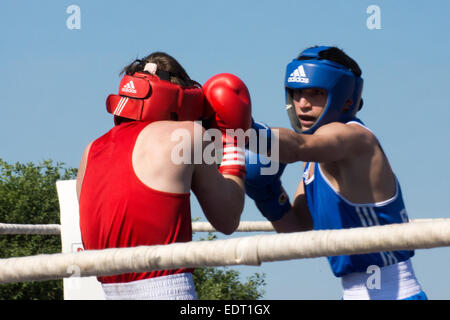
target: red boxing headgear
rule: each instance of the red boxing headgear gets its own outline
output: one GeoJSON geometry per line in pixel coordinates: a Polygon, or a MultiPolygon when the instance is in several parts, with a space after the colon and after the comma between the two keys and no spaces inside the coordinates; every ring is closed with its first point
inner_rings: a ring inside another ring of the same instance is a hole
{"type": "Polygon", "coordinates": [[[137,72],[132,75],[125,75],[121,81],[118,95],[114,94],[109,95],[106,101],[107,112],[125,118],[141,121],[150,121],[173,120],[185,121],[189,120],[193,121],[210,118],[213,113],[206,103],[201,87],[193,86],[185,87],[163,80],[156,76],[145,73],[137,72]]]}

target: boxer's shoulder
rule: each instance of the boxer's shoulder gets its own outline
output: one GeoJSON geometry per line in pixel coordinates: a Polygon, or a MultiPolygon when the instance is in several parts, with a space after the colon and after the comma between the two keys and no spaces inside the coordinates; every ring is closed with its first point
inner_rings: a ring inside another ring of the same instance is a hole
{"type": "Polygon", "coordinates": [[[151,123],[144,128],[140,134],[143,140],[144,139],[154,140],[155,136],[159,137],[159,139],[168,139],[167,142],[178,139],[176,138],[183,135],[187,137],[188,134],[191,138],[197,133],[203,133],[204,129],[201,124],[193,121],[157,121],[151,123]]]}
{"type": "Polygon", "coordinates": [[[199,124],[192,121],[158,121],[149,124],[143,129],[137,138],[133,153],[133,159],[142,158],[151,159],[152,162],[161,161],[167,165],[167,162],[170,161],[176,165],[183,164],[192,164],[192,158],[196,139],[201,143],[204,132],[204,128],[199,124]]]}

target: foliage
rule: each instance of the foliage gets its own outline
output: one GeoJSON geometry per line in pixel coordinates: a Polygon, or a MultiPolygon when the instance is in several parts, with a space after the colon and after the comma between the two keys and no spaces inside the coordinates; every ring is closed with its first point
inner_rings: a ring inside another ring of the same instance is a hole
{"type": "Polygon", "coordinates": [[[242,283],[239,279],[239,272],[235,270],[225,268],[225,267],[218,268],[207,267],[197,268],[194,273],[194,280],[196,285],[197,295],[200,300],[255,300],[261,298],[265,292],[259,288],[265,284],[264,275],[257,273],[248,278],[246,282],[242,283]]]}
{"type": "MultiPolygon", "coordinates": [[[[23,164],[19,163],[9,164],[0,159],[0,223],[29,224],[60,224],[59,207],[56,189],[56,181],[76,178],[77,169],[63,169],[63,163],[54,163],[50,160],[44,161],[36,165],[32,163],[23,164]]],[[[49,235],[0,235],[0,258],[16,257],[61,252],[60,237],[49,235]]],[[[62,299],[62,279],[53,281],[30,282],[6,284],[0,285],[0,299],[24,299],[28,300],[35,299],[47,300],[52,299],[62,299]]]]}
{"type": "MultiPolygon", "coordinates": [[[[257,273],[247,278],[247,281],[243,283],[239,280],[240,274],[235,270],[226,268],[226,267],[217,268],[207,267],[200,268],[196,268],[193,274],[194,281],[196,286],[197,295],[200,300],[256,300],[260,298],[264,295],[264,291],[261,287],[265,286],[265,274],[261,274],[257,273]]],[[[217,237],[209,233],[207,239],[200,239],[210,241],[215,239],[217,237]]]]}

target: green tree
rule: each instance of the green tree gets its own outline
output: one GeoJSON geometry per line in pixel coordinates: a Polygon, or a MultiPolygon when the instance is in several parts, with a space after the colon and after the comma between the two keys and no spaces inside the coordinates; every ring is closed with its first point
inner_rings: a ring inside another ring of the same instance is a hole
{"type": "MultiPolygon", "coordinates": [[[[246,279],[248,280],[244,283],[240,281],[240,274],[235,270],[224,267],[217,268],[209,267],[204,267],[200,268],[196,268],[193,274],[194,281],[196,285],[196,289],[199,300],[256,300],[263,297],[264,293],[265,293],[262,287],[265,286],[265,274],[256,273],[246,279]]],[[[210,241],[216,239],[216,236],[211,233],[208,233],[207,239],[201,238],[201,240],[206,240],[210,241]]]]}
{"type": "MultiPolygon", "coordinates": [[[[78,170],[74,168],[64,168],[64,164],[60,162],[54,163],[50,159],[36,164],[31,163],[23,164],[19,163],[9,164],[0,158],[0,223],[31,224],[60,224],[59,205],[56,188],[56,181],[74,179],[78,170]]],[[[265,285],[264,275],[255,274],[242,283],[239,279],[239,272],[226,268],[214,268],[206,267],[195,269],[194,278],[199,299],[219,300],[240,299],[257,299],[262,297],[264,292],[261,287],[265,285]]],[[[48,235],[0,235],[0,258],[27,256],[41,254],[61,253],[60,236],[48,235]]],[[[63,298],[63,280],[52,280],[50,281],[26,282],[7,284],[0,284],[0,299],[15,300],[58,300],[63,298]]],[[[213,235],[209,234],[208,240],[215,239],[213,235]]]]}
{"type": "MultiPolygon", "coordinates": [[[[63,163],[59,162],[55,164],[51,161],[44,161],[36,165],[32,163],[23,164],[19,163],[9,164],[0,159],[0,223],[30,224],[60,224],[59,207],[56,188],[56,181],[76,178],[76,169],[63,169],[63,163]]],[[[0,235],[0,258],[27,256],[61,252],[61,246],[60,237],[51,235],[0,235]]],[[[37,299],[41,300],[62,299],[62,280],[54,280],[50,281],[14,283],[0,285],[0,299],[15,299],[26,300],[37,299]]]]}
{"type": "Polygon", "coordinates": [[[197,295],[200,300],[256,300],[260,298],[265,294],[261,287],[265,285],[264,274],[256,273],[248,278],[244,283],[240,281],[240,275],[238,271],[224,267],[219,268],[205,267],[195,269],[193,276],[196,286],[197,295]]]}

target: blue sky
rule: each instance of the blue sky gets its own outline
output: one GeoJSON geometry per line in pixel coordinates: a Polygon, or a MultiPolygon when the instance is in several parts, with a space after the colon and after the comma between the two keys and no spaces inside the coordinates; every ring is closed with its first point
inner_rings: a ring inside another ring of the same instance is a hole
{"type": "MultiPolygon", "coordinates": [[[[236,74],[245,81],[251,93],[254,118],[274,126],[290,127],[284,107],[283,79],[285,67],[302,49],[314,45],[335,45],[343,49],[360,64],[365,82],[363,96],[365,104],[359,115],[377,135],[400,181],[410,218],[450,218],[449,202],[450,194],[450,156],[448,124],[450,120],[450,107],[447,94],[450,81],[449,2],[444,0],[419,1],[393,0],[302,1],[298,0],[260,1],[46,1],[32,2],[3,0],[0,14],[1,36],[0,48],[1,74],[0,82],[2,122],[0,129],[0,157],[9,162],[36,162],[46,159],[65,162],[67,166],[77,167],[82,151],[87,143],[107,131],[112,125],[112,119],[105,109],[105,100],[108,94],[117,92],[120,69],[137,57],[142,57],[154,51],[165,51],[178,59],[193,79],[203,83],[214,74],[228,72],[236,74]],[[65,24],[70,15],[65,11],[72,4],[81,8],[81,29],[69,30],[65,24]],[[372,4],[380,7],[381,29],[368,30],[366,23],[370,15],[365,11],[372,4]]],[[[340,299],[340,280],[333,277],[325,258],[313,259],[265,263],[260,267],[237,267],[244,277],[255,272],[266,272],[266,299],[340,299]]],[[[417,250],[413,262],[417,277],[431,299],[450,299],[449,247],[427,250],[417,250]]],[[[292,198],[301,175],[301,162],[287,167],[282,179],[285,187],[292,198]]],[[[242,220],[264,220],[248,197],[242,220]]],[[[204,218],[194,196],[192,216],[204,218]]],[[[247,236],[251,234],[236,234],[232,236],[247,236]]]]}

